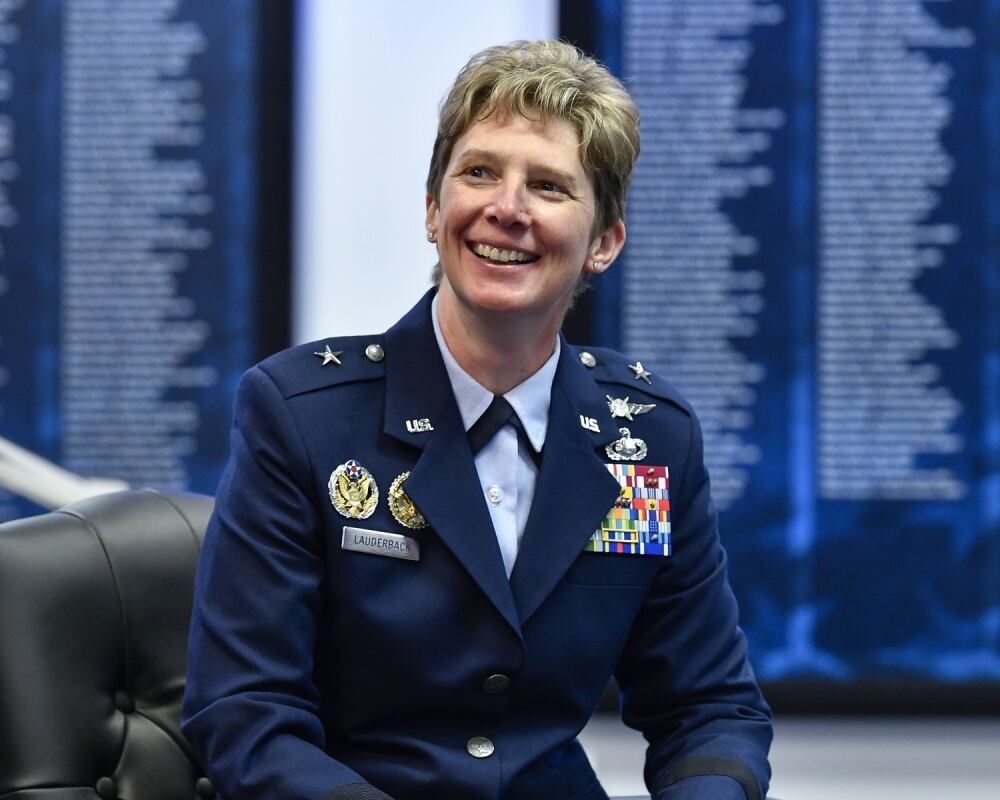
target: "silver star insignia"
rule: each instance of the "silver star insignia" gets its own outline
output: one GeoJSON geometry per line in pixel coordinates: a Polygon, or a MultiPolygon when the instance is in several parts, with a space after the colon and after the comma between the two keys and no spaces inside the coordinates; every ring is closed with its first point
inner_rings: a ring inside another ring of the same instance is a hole
{"type": "Polygon", "coordinates": [[[331,363],[340,366],[341,362],[339,358],[343,353],[343,351],[332,351],[329,345],[326,344],[325,351],[319,352],[315,352],[314,355],[321,357],[323,361],[321,366],[325,366],[331,363]]]}
{"type": "Polygon", "coordinates": [[[646,404],[630,403],[628,395],[624,399],[616,398],[606,395],[609,409],[613,418],[623,418],[633,422],[633,415],[639,415],[647,413],[655,407],[655,404],[646,404]]]}
{"type": "Polygon", "coordinates": [[[633,371],[637,380],[641,379],[647,382],[647,384],[651,383],[651,373],[644,369],[641,361],[637,361],[634,365],[629,365],[629,369],[633,371]]]}

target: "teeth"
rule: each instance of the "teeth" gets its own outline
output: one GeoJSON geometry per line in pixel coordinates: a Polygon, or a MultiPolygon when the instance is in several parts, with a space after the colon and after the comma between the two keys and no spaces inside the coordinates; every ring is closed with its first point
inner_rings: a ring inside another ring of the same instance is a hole
{"type": "Polygon", "coordinates": [[[472,248],[476,254],[489,260],[502,263],[515,262],[522,263],[536,260],[536,257],[530,254],[514,250],[503,250],[483,244],[477,244],[472,248]]]}

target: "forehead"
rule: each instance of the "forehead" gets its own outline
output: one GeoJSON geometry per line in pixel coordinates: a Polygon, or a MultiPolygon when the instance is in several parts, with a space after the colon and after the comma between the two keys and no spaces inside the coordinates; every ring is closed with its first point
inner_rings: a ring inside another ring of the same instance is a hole
{"type": "Polygon", "coordinates": [[[452,151],[452,161],[462,158],[471,151],[487,154],[506,159],[526,160],[533,166],[549,166],[580,175],[584,174],[580,153],[580,138],[574,126],[568,121],[557,118],[531,119],[512,113],[500,116],[496,114],[486,118],[473,121],[456,141],[452,151]]]}

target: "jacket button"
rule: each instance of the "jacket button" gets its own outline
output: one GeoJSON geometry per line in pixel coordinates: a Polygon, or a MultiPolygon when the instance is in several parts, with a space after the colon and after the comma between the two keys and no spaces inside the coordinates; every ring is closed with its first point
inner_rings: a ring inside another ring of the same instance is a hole
{"type": "Polygon", "coordinates": [[[213,785],[209,779],[205,777],[201,777],[196,781],[195,788],[195,792],[201,800],[213,800],[216,796],[216,791],[213,785]]]}
{"type": "Polygon", "coordinates": [[[468,740],[467,745],[467,752],[472,756],[478,758],[486,758],[492,755],[495,749],[493,742],[488,738],[476,736],[468,740]]]}
{"type": "Polygon", "coordinates": [[[510,678],[506,675],[497,673],[499,674],[493,674],[486,678],[483,683],[483,688],[486,693],[493,695],[497,695],[505,693],[509,688],[511,684],[510,678]]]}
{"type": "Polygon", "coordinates": [[[579,354],[579,360],[586,368],[594,368],[597,364],[596,358],[590,353],[586,351],[581,351],[579,354]]]}
{"type": "Polygon", "coordinates": [[[95,789],[98,795],[105,800],[114,800],[117,796],[117,788],[114,780],[108,777],[102,777],[96,782],[95,789]]]}

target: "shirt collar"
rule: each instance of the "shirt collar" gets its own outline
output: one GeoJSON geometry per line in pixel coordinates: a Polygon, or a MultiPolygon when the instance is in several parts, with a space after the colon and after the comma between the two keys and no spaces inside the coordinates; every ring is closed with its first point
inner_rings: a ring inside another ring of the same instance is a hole
{"type": "MultiPolygon", "coordinates": [[[[546,435],[552,386],[562,345],[557,335],[552,355],[534,374],[513,388],[504,395],[516,412],[534,449],[538,452],[542,451],[546,435]]],[[[477,421],[492,401],[493,394],[480,384],[461,367],[451,353],[443,337],[438,316],[438,296],[434,297],[432,305],[432,319],[434,332],[466,432],[477,421]]]]}

